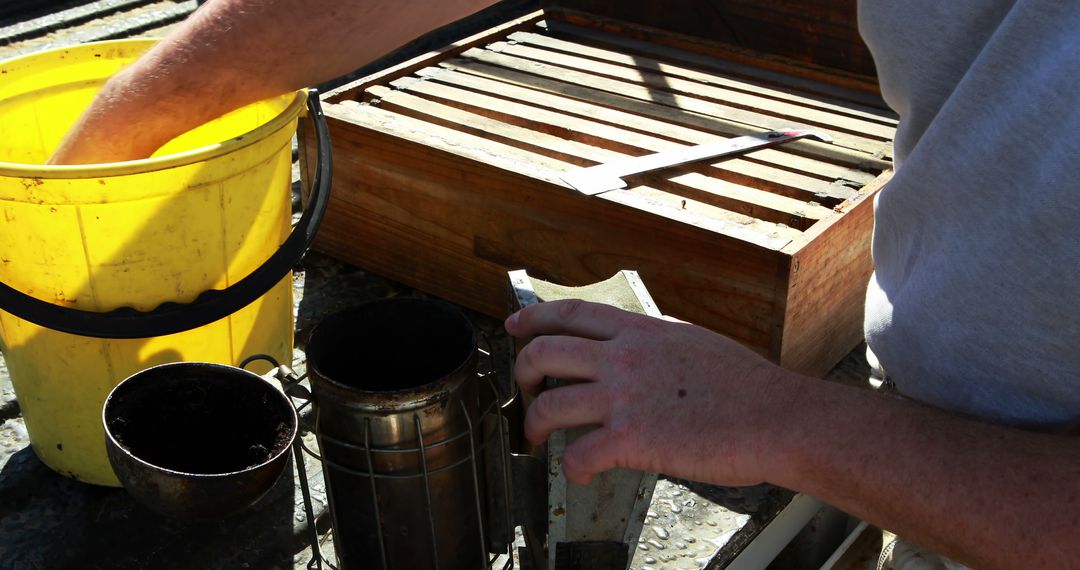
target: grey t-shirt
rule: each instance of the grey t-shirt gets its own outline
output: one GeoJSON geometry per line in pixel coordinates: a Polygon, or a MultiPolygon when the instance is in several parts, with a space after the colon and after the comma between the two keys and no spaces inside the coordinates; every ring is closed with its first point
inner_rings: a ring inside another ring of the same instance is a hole
{"type": "Polygon", "coordinates": [[[1073,0],[859,0],[860,28],[875,58],[885,100],[902,117],[895,141],[896,176],[876,199],[873,249],[876,271],[867,290],[865,332],[870,348],[902,394],[947,409],[1008,423],[1045,424],[1080,420],[1080,2],[1073,0]]]}

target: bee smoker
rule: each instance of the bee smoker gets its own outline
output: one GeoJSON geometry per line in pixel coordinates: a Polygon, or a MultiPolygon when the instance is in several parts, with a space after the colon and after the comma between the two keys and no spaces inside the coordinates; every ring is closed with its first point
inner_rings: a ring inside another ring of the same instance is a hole
{"type": "MultiPolygon", "coordinates": [[[[530,570],[589,568],[625,570],[637,541],[657,476],[622,469],[604,473],[586,487],[567,485],[561,469],[562,449],[580,430],[557,434],[545,448],[524,453],[522,401],[506,372],[496,373],[494,362],[507,361],[510,354],[492,354],[488,362],[480,360],[476,332],[467,317],[451,304],[428,299],[394,298],[370,302],[329,317],[316,326],[307,345],[308,370],[314,407],[314,429],[319,445],[339,567],[343,570],[359,568],[405,569],[424,568],[463,570],[519,565],[530,570]]],[[[564,288],[532,279],[522,271],[510,273],[512,308],[565,296],[588,297],[589,288],[564,288]]],[[[595,287],[602,292],[623,291],[616,304],[637,298],[630,309],[650,313],[656,308],[633,272],[622,272],[595,287]]]]}

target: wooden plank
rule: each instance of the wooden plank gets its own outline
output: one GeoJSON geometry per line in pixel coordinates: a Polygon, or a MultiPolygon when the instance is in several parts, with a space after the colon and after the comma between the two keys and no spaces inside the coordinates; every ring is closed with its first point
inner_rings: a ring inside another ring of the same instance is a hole
{"type": "MultiPolygon", "coordinates": [[[[795,239],[800,234],[786,227],[771,225],[778,224],[804,229],[833,211],[826,208],[715,179],[696,173],[676,175],[668,180],[650,178],[664,184],[665,192],[657,195],[672,208],[684,211],[701,207],[690,200],[701,202],[723,210],[714,212],[712,216],[756,230],[781,235],[786,239],[795,239]],[[773,223],[763,225],[760,221],[773,223]]],[[[622,154],[598,147],[567,140],[541,132],[509,124],[384,87],[376,86],[368,90],[379,99],[379,108],[419,119],[428,124],[435,124],[515,148],[526,146],[541,154],[551,151],[559,155],[551,157],[573,163],[582,158],[594,163],[613,162],[628,158],[622,154]]]]}
{"type": "Polygon", "coordinates": [[[832,218],[824,221],[806,233],[802,241],[790,243],[786,251],[791,254],[785,303],[778,303],[777,310],[784,312],[779,358],[781,364],[793,370],[821,377],[863,340],[862,327],[866,287],[873,269],[870,237],[873,225],[873,197],[891,179],[892,171],[887,171],[860,192],[860,198],[848,204],[832,218]]]}
{"type": "Polygon", "coordinates": [[[353,126],[387,132],[435,149],[452,150],[488,166],[536,179],[557,186],[566,186],[561,181],[561,173],[576,167],[575,165],[554,159],[545,156],[431,124],[372,106],[363,106],[354,101],[343,101],[342,103],[325,106],[325,114],[353,126]]]}
{"type": "Polygon", "coordinates": [[[857,29],[856,0],[728,0],[716,3],[694,2],[663,4],[641,0],[545,0],[541,5],[550,13],[558,14],[560,8],[634,22],[680,33],[748,47],[765,52],[779,54],[805,61],[812,61],[842,69],[858,70],[865,74],[873,74],[870,55],[857,29]]]}
{"type": "Polygon", "coordinates": [[[534,27],[539,31],[576,42],[589,42],[600,45],[619,53],[643,55],[701,69],[778,87],[782,89],[795,89],[808,94],[820,95],[837,101],[850,102],[868,109],[888,110],[880,94],[845,87],[730,59],[708,55],[653,42],[645,41],[626,35],[605,32],[588,27],[574,25],[564,22],[554,22],[540,21],[534,27]]]}
{"type": "Polygon", "coordinates": [[[420,55],[399,64],[375,72],[332,90],[322,95],[323,100],[333,102],[353,98],[369,86],[381,83],[410,74],[419,69],[435,65],[440,61],[453,57],[467,50],[496,40],[515,30],[533,28],[543,17],[543,12],[539,10],[485,30],[435,50],[420,55]]]}
{"type": "MultiPolygon", "coordinates": [[[[387,132],[432,149],[445,150],[483,164],[546,182],[562,191],[579,195],[560,180],[561,173],[577,167],[572,164],[496,141],[487,136],[481,136],[453,129],[376,107],[362,105],[351,100],[327,107],[326,114],[354,125],[387,132]]],[[[779,249],[802,235],[797,230],[732,212],[707,204],[688,199],[684,201],[668,193],[664,192],[651,194],[657,198],[641,207],[655,207],[655,200],[662,200],[668,205],[661,210],[672,217],[670,221],[708,230],[769,249],[779,249]]],[[[481,129],[494,126],[488,123],[476,123],[481,129]]],[[[634,187],[642,192],[653,192],[648,187],[634,187]]],[[[608,200],[607,195],[599,195],[597,199],[608,200]]]]}
{"type": "MultiPolygon", "coordinates": [[[[741,124],[755,131],[789,128],[814,129],[813,125],[803,122],[782,119],[688,96],[648,88],[634,83],[601,77],[591,74],[554,66],[539,62],[515,57],[489,50],[474,49],[462,53],[462,58],[486,65],[564,82],[571,85],[575,85],[682,110],[741,124]]],[[[834,144],[825,146],[846,148],[871,157],[887,154],[889,145],[877,140],[841,132],[829,133],[834,135],[834,144]]],[[[468,71],[469,66],[458,64],[460,69],[468,71]]],[[[808,144],[824,144],[812,142],[808,144]]]]}
{"type": "MultiPolygon", "coordinates": [[[[567,72],[560,75],[550,68],[534,62],[529,67],[549,74],[539,75],[499,66],[497,58],[487,58],[481,53],[477,53],[481,57],[495,60],[493,65],[476,59],[452,59],[439,65],[445,68],[515,85],[556,93],[620,110],[638,113],[643,116],[674,121],[684,125],[711,131],[724,136],[738,136],[760,133],[767,128],[741,123],[727,118],[676,106],[682,100],[676,96],[671,98],[675,105],[657,104],[640,93],[619,93],[620,82],[598,79],[600,88],[562,81],[568,77],[577,78],[575,72],[567,72]]],[[[863,150],[809,140],[799,140],[785,146],[783,152],[795,154],[863,171],[876,173],[891,167],[891,144],[882,144],[863,150]]]]}
{"type": "Polygon", "coordinates": [[[739,102],[738,97],[745,97],[747,102],[742,106],[751,106],[760,99],[768,99],[757,104],[768,105],[768,100],[778,101],[796,105],[800,107],[866,121],[872,124],[895,128],[898,120],[885,109],[866,106],[848,101],[838,101],[825,96],[805,96],[786,88],[779,88],[763,82],[744,79],[726,74],[689,68],[640,53],[633,54],[590,46],[578,41],[570,41],[532,32],[520,31],[509,34],[508,39],[512,42],[625,67],[645,70],[664,76],[678,78],[733,91],[734,95],[721,97],[725,101],[739,102]]]}
{"type": "MultiPolygon", "coordinates": [[[[687,146],[607,124],[525,104],[517,101],[498,98],[478,92],[470,92],[436,82],[440,74],[427,75],[428,80],[421,81],[411,78],[396,80],[391,84],[396,88],[423,95],[451,106],[576,142],[582,142],[634,156],[650,152],[661,152],[687,146]]],[[[848,192],[838,193],[835,186],[825,182],[738,158],[731,158],[711,163],[712,168],[707,167],[698,169],[702,174],[737,184],[753,187],[804,202],[822,201],[822,197],[832,198],[830,206],[850,197],[848,192]]],[[[618,157],[593,158],[597,162],[612,162],[618,157]]],[[[722,137],[710,136],[708,142],[715,142],[722,137]]],[[[822,215],[810,215],[814,219],[820,219],[822,215]]],[[[745,156],[755,156],[756,151],[745,156]]]]}
{"type": "Polygon", "coordinates": [[[428,75],[425,80],[410,78],[397,80],[391,84],[393,87],[503,122],[527,128],[564,139],[606,149],[618,153],[591,158],[593,163],[608,162],[657,150],[666,150],[685,146],[678,143],[548,109],[540,108],[517,101],[498,98],[484,93],[469,91],[429,80],[436,75],[428,75]]]}
{"type": "MultiPolygon", "coordinates": [[[[526,150],[568,163],[573,168],[629,158],[626,154],[600,146],[556,136],[543,131],[492,119],[485,115],[468,111],[468,106],[453,106],[416,96],[413,90],[400,90],[382,86],[373,86],[366,91],[374,98],[369,101],[380,109],[416,118],[427,123],[441,125],[448,128],[500,143],[507,146],[526,150]]],[[[395,81],[392,85],[398,86],[399,82],[395,81]]]]}
{"type": "Polygon", "coordinates": [[[771,194],[758,189],[712,178],[695,172],[664,178],[661,174],[644,174],[642,180],[662,189],[671,195],[712,205],[727,210],[744,214],[754,219],[775,223],[779,225],[776,231],[788,234],[787,229],[781,226],[787,225],[797,230],[805,230],[828,215],[832,211],[822,206],[771,194]]]}
{"type": "MultiPolygon", "coordinates": [[[[587,26],[656,43],[671,45],[681,49],[735,59],[766,59],[762,66],[817,80],[851,87],[871,93],[876,91],[874,63],[861,39],[837,43],[818,32],[805,35],[805,30],[795,30],[774,26],[762,26],[760,22],[738,22],[725,31],[739,30],[740,38],[732,40],[727,33],[697,33],[664,25],[664,16],[641,19],[626,18],[615,12],[593,12],[544,6],[545,21],[553,25],[564,22],[581,26],[587,26]],[[789,38],[798,38],[801,34],[802,40],[798,47],[812,52],[797,53],[773,48],[789,38]]],[[[728,27],[732,22],[713,13],[701,17],[701,23],[728,27]]],[[[707,9],[711,6],[722,6],[728,3],[714,4],[691,2],[686,5],[707,9]]],[[[665,13],[669,5],[653,3],[655,8],[665,13]]]]}
{"type": "Polygon", "coordinates": [[[589,59],[507,42],[497,42],[486,47],[491,51],[540,62],[559,67],[638,84],[654,90],[681,94],[772,117],[776,117],[788,122],[795,121],[827,129],[832,133],[837,131],[884,141],[890,140],[895,127],[780,101],[727,88],[715,87],[698,80],[690,81],[655,71],[644,62],[640,67],[615,65],[589,59]]]}
{"type": "MultiPolygon", "coordinates": [[[[880,94],[872,67],[854,71],[840,67],[822,65],[812,61],[795,59],[738,43],[718,41],[718,35],[697,36],[660,29],[653,20],[651,24],[617,19],[579,11],[565,9],[549,10],[545,11],[545,21],[551,29],[556,30],[567,24],[579,27],[589,27],[610,33],[709,56],[748,64],[778,72],[873,94],[880,94]]],[[[776,30],[765,30],[757,35],[765,38],[774,37],[780,32],[776,30]]]]}
{"type": "MultiPolygon", "coordinates": [[[[531,80],[537,85],[544,85],[544,91],[463,73],[444,68],[429,68],[416,71],[419,76],[433,82],[462,88],[477,93],[487,93],[498,97],[597,121],[688,144],[702,144],[715,140],[718,135],[704,130],[592,103],[584,100],[568,97],[556,92],[558,83],[538,78],[531,80]]],[[[743,163],[766,166],[758,175],[781,184],[805,189],[814,192],[815,196],[843,200],[854,196],[854,191],[832,185],[836,180],[846,180],[862,185],[871,181],[876,174],[772,149],[764,149],[744,158],[726,161],[725,168],[751,176],[757,175],[757,169],[741,169],[743,163]]]]}

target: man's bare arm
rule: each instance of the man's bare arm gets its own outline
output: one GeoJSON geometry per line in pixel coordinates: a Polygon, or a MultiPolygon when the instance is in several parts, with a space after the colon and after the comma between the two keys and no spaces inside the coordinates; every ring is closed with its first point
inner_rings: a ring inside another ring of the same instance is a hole
{"type": "Polygon", "coordinates": [[[534,442],[543,441],[554,428],[600,425],[567,448],[563,466],[572,482],[585,482],[598,472],[616,466],[662,472],[690,479],[728,485],[741,485],[766,481],[812,495],[875,524],[976,568],[1058,568],[1074,566],[1080,551],[1080,441],[1079,437],[1029,432],[961,418],[922,405],[787,372],[724,337],[690,324],[667,322],[588,303],[554,302],[531,306],[506,321],[507,331],[519,337],[538,336],[521,351],[515,365],[515,378],[525,391],[537,393],[544,376],[575,378],[585,382],[541,392],[526,412],[526,435],[534,442]]]}
{"type": "Polygon", "coordinates": [[[1062,568],[1074,566],[1080,558],[1080,437],[1030,432],[954,416],[920,404],[898,400],[846,386],[810,379],[795,380],[798,393],[784,421],[790,425],[785,438],[775,445],[775,483],[803,491],[921,545],[976,568],[1062,568]]]}
{"type": "Polygon", "coordinates": [[[454,21],[492,4],[494,0],[442,0],[436,3],[417,0],[211,0],[136,63],[111,79],[50,159],[51,163],[66,164],[110,162],[147,157],[169,140],[198,125],[254,101],[318,83],[345,74],[431,30],[454,21]]]}

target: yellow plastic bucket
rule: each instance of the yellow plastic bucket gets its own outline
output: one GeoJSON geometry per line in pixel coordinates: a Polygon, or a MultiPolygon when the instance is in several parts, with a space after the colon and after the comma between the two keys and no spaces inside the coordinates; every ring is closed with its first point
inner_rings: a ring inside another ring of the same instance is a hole
{"type": "Polygon", "coordinates": [[[128,39],[50,51],[0,62],[0,343],[34,451],[54,471],[93,484],[118,486],[106,455],[101,418],[102,403],[113,386],[141,369],[174,361],[204,361],[235,365],[248,356],[263,352],[282,362],[291,362],[293,318],[291,267],[310,243],[310,236],[291,236],[291,140],[307,97],[303,91],[255,103],[176,138],[149,159],[109,164],[78,166],[46,166],[45,161],[105,80],[153,45],[152,41],[128,39]]]}

